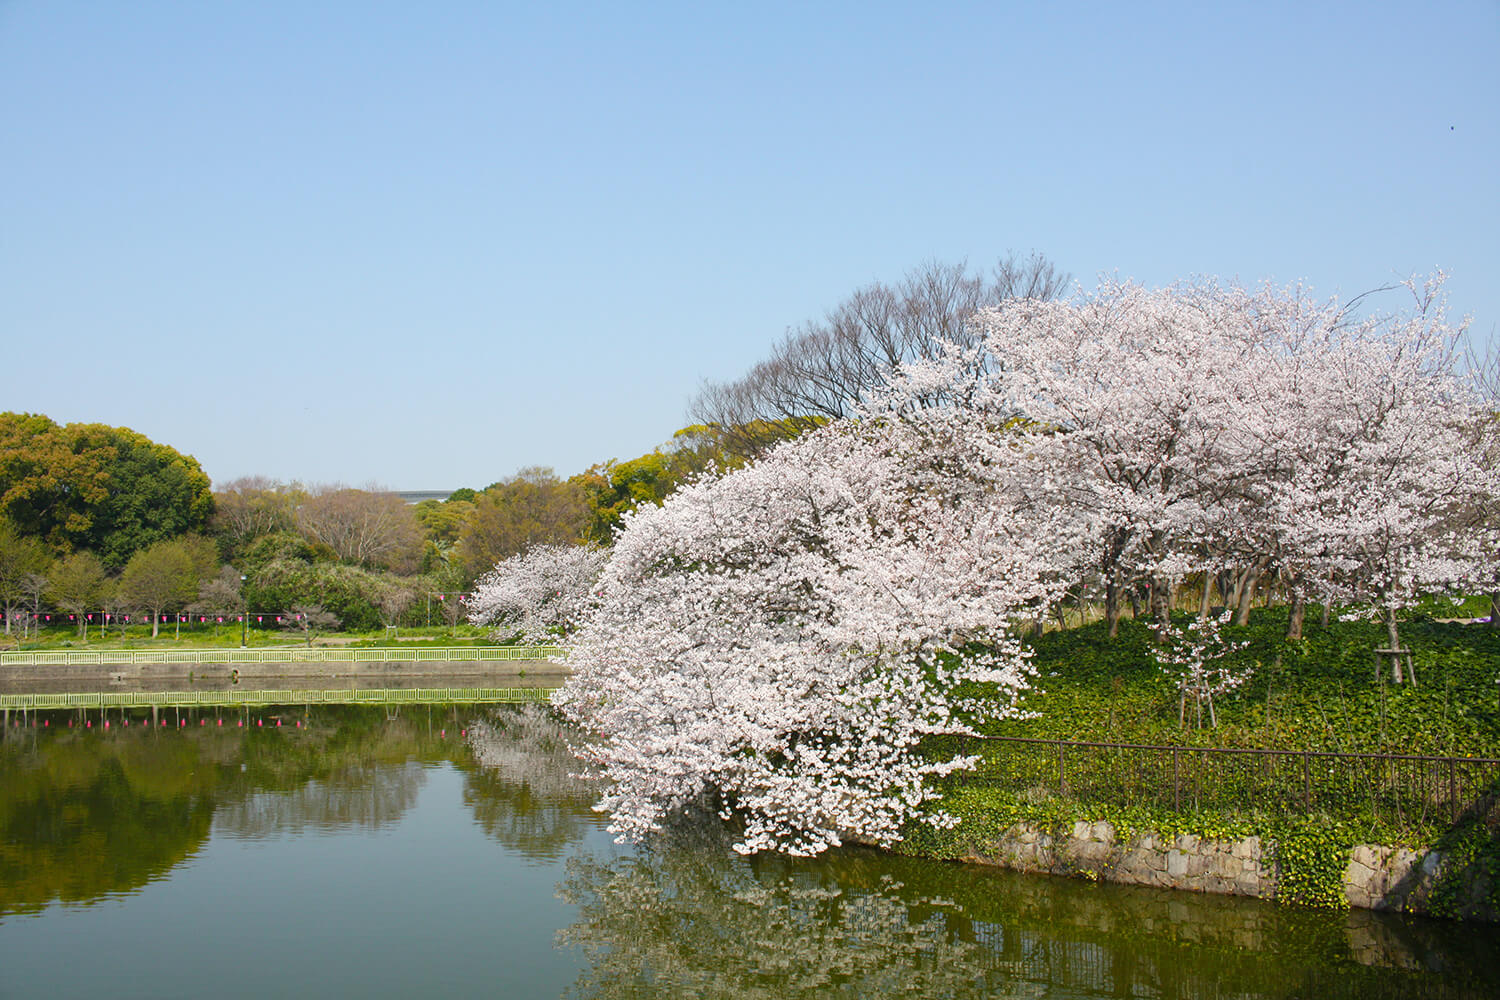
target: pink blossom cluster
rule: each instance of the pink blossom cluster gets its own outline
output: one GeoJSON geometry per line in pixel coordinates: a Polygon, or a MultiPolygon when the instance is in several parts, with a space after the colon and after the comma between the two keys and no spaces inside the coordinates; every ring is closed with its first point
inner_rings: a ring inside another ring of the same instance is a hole
{"type": "Polygon", "coordinates": [[[1335,303],[1314,302],[1302,290],[1248,289],[1205,282],[1159,290],[1111,282],[1077,302],[1014,300],[980,315],[986,334],[982,347],[925,364],[909,375],[924,399],[960,399],[953,418],[972,412],[1025,419],[1022,431],[995,444],[1022,453],[1015,466],[1033,500],[1072,511],[1087,539],[1084,561],[1073,569],[1106,596],[1148,586],[1160,619],[1173,589],[1186,575],[1240,571],[1281,579],[1295,597],[1402,607],[1424,591],[1494,582],[1499,548],[1494,517],[1476,516],[1498,496],[1495,463],[1481,458],[1494,447],[1495,426],[1457,371],[1460,328],[1447,323],[1439,279],[1407,283],[1411,307],[1358,319],[1335,303]]]}
{"type": "Polygon", "coordinates": [[[925,780],[968,761],[930,762],[915,750],[922,736],[965,728],[951,695],[966,680],[987,685],[1000,712],[1010,711],[1032,672],[1026,652],[1006,627],[1017,607],[1049,597],[1038,569],[1047,564],[1049,530],[1000,496],[1004,481],[973,476],[950,442],[928,435],[921,423],[870,418],[812,431],[740,471],[684,486],[660,508],[642,508],[630,517],[600,580],[601,604],[576,635],[568,658],[573,674],[557,702],[593,736],[586,754],[610,785],[602,801],[618,833],[636,838],[657,827],[665,815],[710,798],[744,823],[740,849],[812,854],[849,837],[887,845],[898,839],[902,823],[934,794],[925,780]]]}
{"type": "Polygon", "coordinates": [[[466,602],[472,624],[492,627],[499,638],[526,641],[552,641],[576,628],[595,603],[596,582],[606,559],[605,553],[587,546],[538,545],[500,562],[477,582],[466,602]]]}

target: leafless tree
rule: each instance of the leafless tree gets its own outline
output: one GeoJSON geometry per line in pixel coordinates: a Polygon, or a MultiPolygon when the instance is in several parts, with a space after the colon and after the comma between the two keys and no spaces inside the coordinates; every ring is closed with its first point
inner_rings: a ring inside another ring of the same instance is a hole
{"type": "Polygon", "coordinates": [[[399,586],[392,586],[384,591],[378,598],[378,603],[386,627],[394,632],[399,626],[403,615],[415,601],[416,592],[410,588],[399,586]]]}
{"type": "Polygon", "coordinates": [[[214,492],[215,509],[212,521],[213,531],[234,550],[259,537],[277,532],[292,531],[296,529],[295,510],[306,495],[300,486],[281,483],[262,476],[250,476],[233,480],[214,492]]]}
{"type": "Polygon", "coordinates": [[[885,383],[893,369],[904,362],[935,357],[948,345],[971,346],[977,334],[968,320],[978,310],[1012,298],[1054,299],[1064,291],[1070,278],[1044,257],[1035,253],[1024,259],[1011,256],[999,262],[991,275],[970,272],[966,263],[948,264],[929,262],[908,273],[897,286],[877,282],[856,291],[822,318],[789,331],[768,356],[735,382],[706,382],[688,409],[690,422],[717,426],[737,435],[734,447],[751,453],[821,420],[847,416],[862,398],[885,383]]]}
{"type": "Polygon", "coordinates": [[[188,607],[189,612],[214,619],[216,636],[223,618],[234,615],[242,610],[242,585],[241,574],[231,566],[223,566],[216,577],[200,584],[197,601],[188,607]]]}
{"type": "Polygon", "coordinates": [[[308,605],[296,604],[279,616],[281,627],[291,631],[300,631],[309,647],[317,636],[326,631],[339,628],[340,622],[338,616],[319,605],[308,605]]]}
{"type": "Polygon", "coordinates": [[[30,605],[29,616],[33,632],[39,630],[41,620],[40,607],[43,594],[47,591],[49,584],[49,578],[41,573],[29,573],[22,580],[22,591],[30,605]]]}
{"type": "Polygon", "coordinates": [[[296,511],[298,529],[311,541],[326,545],[340,560],[360,565],[410,571],[420,559],[422,540],[419,526],[412,508],[393,492],[377,489],[355,489],[339,486],[328,486],[315,489],[296,511]]]}

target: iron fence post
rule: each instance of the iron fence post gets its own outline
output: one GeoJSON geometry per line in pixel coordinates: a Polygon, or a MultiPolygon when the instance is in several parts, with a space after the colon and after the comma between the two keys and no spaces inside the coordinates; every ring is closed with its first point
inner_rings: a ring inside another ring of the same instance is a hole
{"type": "Polygon", "coordinates": [[[1448,761],[1448,773],[1450,816],[1450,823],[1456,823],[1458,816],[1458,800],[1456,782],[1456,765],[1454,760],[1450,757],[1448,761]]]}
{"type": "Polygon", "coordinates": [[[1174,811],[1180,811],[1180,751],[1174,748],[1173,751],[1173,778],[1174,800],[1174,811]]]}

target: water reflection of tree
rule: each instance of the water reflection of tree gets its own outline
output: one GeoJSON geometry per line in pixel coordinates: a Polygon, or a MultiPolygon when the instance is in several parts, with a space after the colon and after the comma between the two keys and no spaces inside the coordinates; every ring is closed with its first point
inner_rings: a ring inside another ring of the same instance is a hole
{"type": "Polygon", "coordinates": [[[869,888],[855,889],[840,883],[828,866],[768,858],[740,859],[728,851],[729,840],[715,834],[677,830],[634,855],[605,863],[590,857],[572,858],[559,894],[580,908],[580,919],[560,934],[561,943],[584,949],[592,965],[573,988],[577,997],[733,997],[740,1000],[799,997],[991,997],[1039,995],[1032,985],[1016,982],[984,964],[981,947],[959,931],[963,916],[943,899],[904,899],[900,885],[888,878],[869,888]]]}
{"type": "Polygon", "coordinates": [[[46,754],[10,751],[0,756],[0,914],[38,911],[54,900],[78,903],[137,888],[194,854],[208,838],[219,777],[212,769],[195,769],[196,753],[181,740],[145,740],[96,741],[52,740],[46,754]]]}
{"type": "Polygon", "coordinates": [[[426,780],[427,768],[416,760],[398,764],[380,764],[344,769],[325,780],[311,780],[291,790],[253,792],[222,806],[215,817],[216,827],[241,837],[260,838],[282,833],[296,833],[308,828],[326,830],[355,827],[374,829],[396,822],[413,806],[426,780]]]}
{"type": "Polygon", "coordinates": [[[444,718],[430,731],[422,708],[391,719],[382,708],[347,707],[288,713],[281,728],[240,729],[214,725],[165,731],[117,728],[114,732],[66,730],[0,743],[0,914],[36,911],[55,901],[88,902],[109,894],[133,891],[170,870],[202,847],[212,828],[252,838],[307,828],[376,827],[398,820],[413,804],[426,776],[422,763],[445,759],[457,746],[456,730],[465,722],[444,718]],[[452,725],[455,738],[445,740],[438,734],[452,725]]]}
{"type": "Polygon", "coordinates": [[[215,828],[240,836],[255,838],[304,830],[355,827],[374,829],[397,821],[413,806],[427,778],[423,762],[436,760],[453,747],[434,737],[419,715],[388,716],[383,709],[350,707],[316,714],[306,728],[253,733],[234,747],[230,761],[238,761],[241,770],[227,775],[227,794],[215,818],[215,828]]]}
{"type": "Polygon", "coordinates": [[[467,774],[463,798],[484,830],[502,844],[537,860],[556,860],[599,823],[591,807],[596,798],[592,789],[574,775],[580,765],[568,749],[571,732],[549,709],[534,704],[495,710],[485,722],[474,724],[469,733],[469,744],[478,769],[467,774]]]}
{"type": "Polygon", "coordinates": [[[560,942],[583,949],[591,965],[573,988],[578,998],[763,997],[1201,997],[1205,996],[1369,998],[1429,995],[1485,997],[1499,995],[1490,957],[1500,936],[1486,927],[1442,941],[1399,932],[1410,923],[1392,915],[1328,913],[1233,899],[1025,876],[852,849],[809,860],[733,857],[724,838],[705,826],[677,828],[630,856],[604,861],[589,857],[572,858],[559,893],[580,908],[577,923],[560,933],[560,942]]]}

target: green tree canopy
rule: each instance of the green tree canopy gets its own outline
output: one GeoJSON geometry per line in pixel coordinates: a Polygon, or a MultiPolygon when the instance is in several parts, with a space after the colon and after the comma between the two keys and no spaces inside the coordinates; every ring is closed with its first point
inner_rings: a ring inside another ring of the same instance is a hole
{"type": "MultiPolygon", "coordinates": [[[[742,466],[747,456],[730,447],[740,438],[726,434],[715,425],[693,425],[676,431],[670,444],[639,457],[621,463],[612,459],[571,478],[583,491],[590,515],[588,538],[598,544],[611,544],[625,514],[644,504],[661,505],[669,495],[685,482],[711,468],[726,469],[742,466]]],[[[795,436],[796,428],[789,425],[778,432],[785,437],[795,436]]],[[[763,428],[756,433],[770,433],[763,428]]]]}
{"type": "Polygon", "coordinates": [[[107,567],[122,568],[134,552],[162,540],[205,529],[214,508],[210,480],[195,460],[129,429],[97,424],[57,424],[43,415],[0,413],[0,511],[24,534],[41,538],[59,552],[85,548],[96,552],[107,567]]]}
{"type": "Polygon", "coordinates": [[[53,565],[47,592],[52,602],[61,609],[75,616],[80,636],[86,635],[86,615],[98,608],[110,592],[111,586],[103,565],[91,552],[74,552],[53,565]]]}
{"type": "Polygon", "coordinates": [[[163,540],[133,554],[122,573],[119,585],[120,596],[128,607],[151,614],[153,638],[158,634],[160,619],[164,611],[185,609],[197,596],[200,584],[214,573],[216,566],[214,543],[200,538],[163,540]]]}
{"type": "Polygon", "coordinates": [[[514,476],[491,485],[475,500],[475,509],[462,533],[459,546],[463,564],[471,579],[490,569],[499,561],[536,544],[575,544],[586,540],[591,515],[582,488],[577,482],[560,480],[551,468],[531,467],[521,470],[514,476]]]}
{"type": "Polygon", "coordinates": [[[58,550],[70,550],[93,528],[93,512],[109,495],[109,463],[115,458],[112,448],[90,436],[72,433],[43,415],[0,413],[0,511],[22,534],[41,538],[58,550]]]}

